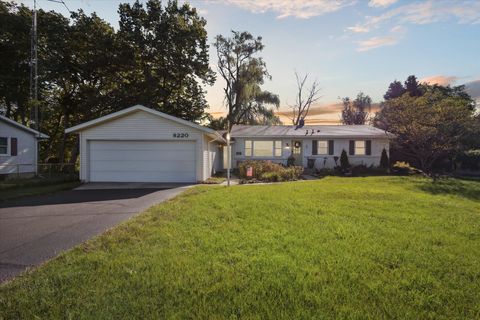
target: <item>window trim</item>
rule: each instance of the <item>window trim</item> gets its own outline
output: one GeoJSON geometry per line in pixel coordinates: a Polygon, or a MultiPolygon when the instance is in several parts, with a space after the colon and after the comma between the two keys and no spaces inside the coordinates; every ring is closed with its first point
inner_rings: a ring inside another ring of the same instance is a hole
{"type": "Polygon", "coordinates": [[[281,140],[245,140],[244,145],[244,156],[250,158],[281,158],[283,155],[283,141],[281,140]],[[255,142],[259,142],[257,141],[266,142],[271,142],[272,144],[271,148],[272,154],[267,156],[263,156],[263,155],[260,156],[255,154],[255,142]]]}
{"type": "Polygon", "coordinates": [[[0,153],[0,156],[6,156],[10,155],[10,138],[8,137],[2,137],[4,136],[0,137],[0,139],[2,138],[6,139],[6,153],[0,153]]]}

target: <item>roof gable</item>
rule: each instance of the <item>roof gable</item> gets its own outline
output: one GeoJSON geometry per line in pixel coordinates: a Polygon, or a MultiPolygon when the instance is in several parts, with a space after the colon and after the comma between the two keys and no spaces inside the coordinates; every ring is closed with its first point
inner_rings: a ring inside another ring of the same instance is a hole
{"type": "Polygon", "coordinates": [[[33,129],[23,125],[15,121],[4,116],[0,115],[0,121],[2,121],[11,125],[17,128],[25,131],[34,135],[39,139],[47,139],[50,137],[49,136],[33,129]]]}
{"type": "Polygon", "coordinates": [[[223,141],[223,139],[216,131],[211,129],[194,123],[189,121],[178,118],[150,108],[145,107],[141,105],[135,105],[135,106],[124,109],[99,118],[69,128],[65,130],[66,133],[70,133],[79,132],[84,130],[101,124],[109,121],[123,117],[138,111],[142,111],[152,115],[160,117],[171,121],[177,123],[199,130],[208,134],[213,135],[218,139],[223,141]]]}

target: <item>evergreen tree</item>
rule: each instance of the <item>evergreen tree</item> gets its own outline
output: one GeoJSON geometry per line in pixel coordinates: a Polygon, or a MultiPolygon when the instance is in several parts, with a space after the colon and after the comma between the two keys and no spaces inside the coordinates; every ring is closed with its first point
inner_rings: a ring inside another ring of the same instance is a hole
{"type": "Polygon", "coordinates": [[[347,170],[349,167],[350,169],[350,165],[347,153],[345,150],[342,150],[342,151],[340,159],[340,165],[342,169],[343,170],[347,170]]]}
{"type": "Polygon", "coordinates": [[[406,91],[406,90],[402,84],[402,83],[396,80],[391,83],[390,84],[388,89],[384,96],[385,101],[386,100],[389,100],[397,98],[403,95],[406,91]]]}
{"type": "Polygon", "coordinates": [[[389,160],[386,149],[385,148],[382,150],[380,162],[380,166],[381,168],[388,169],[389,167],[389,160]]]}

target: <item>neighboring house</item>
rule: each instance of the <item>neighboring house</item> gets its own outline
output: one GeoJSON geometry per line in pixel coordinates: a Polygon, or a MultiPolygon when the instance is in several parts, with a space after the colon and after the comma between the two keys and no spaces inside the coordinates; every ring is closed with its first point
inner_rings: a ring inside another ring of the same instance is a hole
{"type": "Polygon", "coordinates": [[[249,159],[264,160],[287,164],[287,159],[292,154],[295,159],[295,165],[307,167],[309,161],[314,163],[315,169],[332,168],[336,165],[334,157],[339,157],[344,149],[347,153],[351,165],[379,166],[382,151],[385,147],[388,155],[389,147],[389,134],[380,129],[365,125],[333,125],[277,126],[262,126],[234,125],[231,132],[232,142],[232,166],[236,167],[239,162],[249,159]]]}
{"type": "Polygon", "coordinates": [[[80,180],[87,182],[168,182],[191,183],[205,180],[218,170],[221,163],[219,159],[221,149],[218,147],[226,142],[219,133],[211,129],[141,106],[137,105],[85,123],[67,129],[65,133],[78,133],[80,144],[80,180]]]}
{"type": "Polygon", "coordinates": [[[15,121],[0,115],[0,177],[12,176],[15,177],[33,177],[37,171],[38,153],[38,140],[50,138],[44,134],[23,125],[15,121]]]}

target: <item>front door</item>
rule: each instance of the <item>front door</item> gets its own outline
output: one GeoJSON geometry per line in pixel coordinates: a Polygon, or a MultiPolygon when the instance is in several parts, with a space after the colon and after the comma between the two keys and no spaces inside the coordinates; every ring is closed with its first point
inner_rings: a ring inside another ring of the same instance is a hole
{"type": "Polygon", "coordinates": [[[297,140],[293,140],[295,141],[292,141],[292,154],[295,159],[295,165],[298,166],[303,166],[302,159],[303,152],[302,151],[302,141],[297,140]]]}

